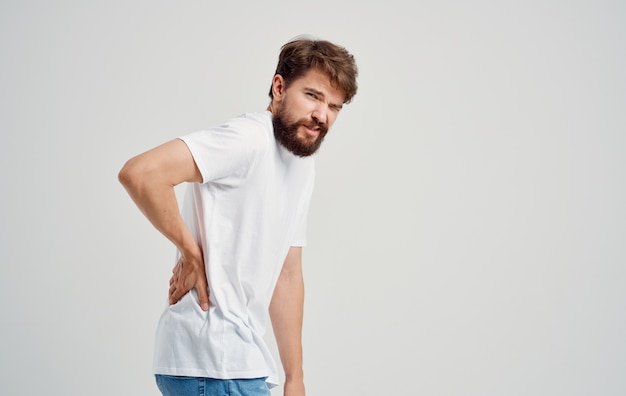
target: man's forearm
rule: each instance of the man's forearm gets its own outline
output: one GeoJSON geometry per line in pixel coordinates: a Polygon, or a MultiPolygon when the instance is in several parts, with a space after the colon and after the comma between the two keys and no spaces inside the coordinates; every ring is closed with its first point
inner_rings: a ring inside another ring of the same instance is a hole
{"type": "Polygon", "coordinates": [[[156,184],[156,185],[150,183],[149,177],[133,176],[124,175],[123,171],[120,174],[120,180],[137,206],[155,228],[177,246],[180,251],[188,251],[193,240],[189,231],[181,218],[177,201],[173,186],[156,184]]]}
{"type": "Polygon", "coordinates": [[[118,178],[140,210],[157,229],[178,247],[181,252],[193,251],[195,243],[179,212],[179,208],[174,189],[175,185],[184,181],[199,181],[201,177],[189,152],[186,145],[181,141],[176,139],[135,157],[129,160],[119,173],[118,178]]]}
{"type": "Polygon", "coordinates": [[[300,248],[296,250],[291,250],[289,254],[277,283],[270,306],[270,314],[280,356],[285,373],[286,382],[292,381],[303,382],[302,335],[303,312],[304,296],[304,283],[301,268],[300,248]]]}
{"type": "Polygon", "coordinates": [[[300,379],[303,377],[302,366],[302,340],[301,335],[302,331],[304,287],[302,278],[298,279],[284,279],[280,280],[276,288],[270,309],[270,313],[274,332],[286,379],[300,379]]]}

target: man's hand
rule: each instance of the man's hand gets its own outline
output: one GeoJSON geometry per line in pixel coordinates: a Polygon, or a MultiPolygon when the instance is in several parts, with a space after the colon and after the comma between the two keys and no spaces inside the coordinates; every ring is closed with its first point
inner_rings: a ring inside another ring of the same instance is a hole
{"type": "Polygon", "coordinates": [[[173,270],[173,274],[170,280],[169,299],[169,304],[174,304],[180,300],[183,296],[193,288],[197,291],[200,305],[203,311],[208,311],[209,307],[209,297],[207,280],[204,263],[202,256],[182,255],[173,270]]]}

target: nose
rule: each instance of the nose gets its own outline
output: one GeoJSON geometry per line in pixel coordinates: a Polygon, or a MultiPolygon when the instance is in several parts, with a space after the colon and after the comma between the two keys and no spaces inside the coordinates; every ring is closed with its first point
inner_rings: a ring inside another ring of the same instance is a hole
{"type": "Polygon", "coordinates": [[[320,105],[316,106],[312,113],[312,117],[315,121],[323,124],[327,124],[328,119],[327,118],[327,114],[328,110],[327,105],[323,104],[318,104],[320,105]]]}

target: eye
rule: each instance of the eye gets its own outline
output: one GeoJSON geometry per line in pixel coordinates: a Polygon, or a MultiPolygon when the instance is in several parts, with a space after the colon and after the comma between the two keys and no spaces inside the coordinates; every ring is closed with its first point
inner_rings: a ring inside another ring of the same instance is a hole
{"type": "Polygon", "coordinates": [[[306,95],[314,99],[317,99],[317,95],[314,93],[310,92],[306,92],[306,95]]]}

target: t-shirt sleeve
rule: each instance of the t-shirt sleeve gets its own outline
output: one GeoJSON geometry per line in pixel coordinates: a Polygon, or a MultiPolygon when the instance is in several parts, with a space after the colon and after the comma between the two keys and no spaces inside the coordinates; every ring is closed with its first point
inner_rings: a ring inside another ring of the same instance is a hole
{"type": "Polygon", "coordinates": [[[246,172],[255,157],[265,146],[266,139],[261,130],[249,121],[236,119],[215,128],[195,132],[179,137],[187,145],[200,172],[204,183],[211,182],[231,182],[246,172]]]}

